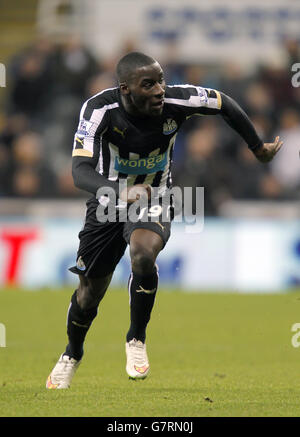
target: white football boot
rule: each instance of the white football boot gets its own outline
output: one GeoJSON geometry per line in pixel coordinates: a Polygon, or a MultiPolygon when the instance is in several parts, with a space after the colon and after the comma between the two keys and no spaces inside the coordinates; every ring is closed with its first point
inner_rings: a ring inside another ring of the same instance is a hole
{"type": "Polygon", "coordinates": [[[129,379],[145,379],[150,371],[150,367],[147,355],[146,349],[146,345],[141,341],[134,338],[129,342],[126,343],[126,352],[127,358],[126,371],[129,376],[129,379]]]}
{"type": "Polygon", "coordinates": [[[74,359],[66,355],[61,355],[58,361],[54,367],[52,371],[48,377],[46,383],[46,389],[65,389],[69,388],[75,373],[79,366],[81,362],[74,359]]]}

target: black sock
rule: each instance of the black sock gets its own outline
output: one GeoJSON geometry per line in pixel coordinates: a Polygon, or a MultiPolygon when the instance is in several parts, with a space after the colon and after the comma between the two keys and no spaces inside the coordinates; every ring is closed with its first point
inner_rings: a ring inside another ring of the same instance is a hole
{"type": "Polygon", "coordinates": [[[130,297],[130,312],[131,322],[129,330],[126,337],[126,341],[128,342],[134,338],[140,340],[144,343],[146,336],[146,328],[150,318],[155,299],[158,282],[158,275],[156,267],[152,274],[147,276],[140,276],[133,272],[130,277],[128,285],[130,297]]]}
{"type": "Polygon", "coordinates": [[[81,359],[83,355],[83,344],[88,330],[93,320],[97,314],[97,308],[93,308],[86,311],[83,311],[78,304],[76,296],[77,294],[77,289],[72,296],[70,306],[68,311],[67,320],[67,331],[69,342],[67,346],[64,354],[69,356],[77,360],[81,359]]]}

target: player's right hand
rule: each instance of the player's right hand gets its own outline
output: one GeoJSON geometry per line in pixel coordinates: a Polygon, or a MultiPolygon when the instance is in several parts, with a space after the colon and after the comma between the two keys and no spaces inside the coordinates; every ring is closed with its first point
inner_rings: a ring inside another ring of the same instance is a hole
{"type": "Polygon", "coordinates": [[[150,201],[151,197],[152,189],[150,185],[146,184],[135,184],[137,185],[130,186],[126,188],[121,192],[120,199],[128,203],[132,203],[144,196],[150,201]]]}

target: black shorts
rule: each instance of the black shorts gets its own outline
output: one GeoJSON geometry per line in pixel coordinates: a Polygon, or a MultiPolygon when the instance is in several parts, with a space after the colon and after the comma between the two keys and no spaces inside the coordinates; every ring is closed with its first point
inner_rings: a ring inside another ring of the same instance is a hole
{"type": "Polygon", "coordinates": [[[123,222],[118,221],[114,222],[108,222],[103,223],[99,222],[96,215],[96,211],[99,204],[97,198],[91,198],[87,203],[87,208],[84,227],[79,233],[79,246],[76,265],[69,269],[71,272],[89,277],[103,277],[113,273],[117,265],[124,254],[127,246],[130,242],[131,233],[136,229],[141,228],[150,230],[161,236],[164,246],[167,242],[170,236],[171,228],[171,221],[173,218],[173,209],[170,205],[160,202],[161,210],[157,206],[153,211],[153,206],[149,205],[141,211],[140,220],[134,222],[130,220],[123,222]],[[145,221],[145,217],[150,215],[150,220],[145,221]]]}

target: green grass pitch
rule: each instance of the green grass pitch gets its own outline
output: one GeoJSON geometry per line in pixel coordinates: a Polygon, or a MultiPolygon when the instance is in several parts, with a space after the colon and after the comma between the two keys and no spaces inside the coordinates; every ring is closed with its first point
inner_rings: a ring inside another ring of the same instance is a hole
{"type": "Polygon", "coordinates": [[[292,347],[292,326],[300,321],[300,291],[271,295],[208,293],[191,293],[159,291],[147,334],[147,348],[151,366],[151,374],[145,381],[129,381],[125,371],[125,337],[129,321],[128,292],[124,290],[110,290],[100,306],[98,315],[89,331],[85,347],[85,356],[69,390],[45,390],[46,378],[66,344],[66,314],[72,290],[63,290],[34,292],[13,290],[0,291],[0,322],[6,325],[6,347],[0,347],[0,416],[14,416],[34,417],[38,416],[163,417],[243,416],[247,417],[260,416],[300,416],[300,348],[292,347]]]}

